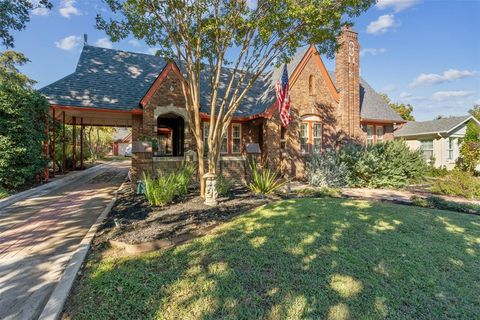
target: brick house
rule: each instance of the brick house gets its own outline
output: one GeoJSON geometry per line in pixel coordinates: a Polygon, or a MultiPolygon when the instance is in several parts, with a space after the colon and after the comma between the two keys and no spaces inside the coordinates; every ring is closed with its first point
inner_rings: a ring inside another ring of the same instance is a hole
{"type": "MultiPolygon", "coordinates": [[[[224,139],[219,168],[221,174],[241,178],[245,177],[247,150],[260,149],[260,157],[271,165],[282,169],[283,173],[294,178],[303,178],[306,157],[347,142],[374,143],[384,140],[392,140],[395,127],[404,122],[360,76],[358,34],[351,30],[345,30],[339,40],[341,45],[336,57],[336,72],[327,71],[314,45],[298,51],[288,65],[292,113],[292,123],[286,128],[282,128],[276,109],[274,85],[280,77],[282,67],[276,69],[257,81],[239,107],[224,139]]],[[[195,151],[195,142],[188,123],[181,83],[183,75],[176,64],[156,56],[101,48],[85,45],[82,52],[75,72],[39,90],[50,100],[53,118],[71,124],[93,125],[132,126],[132,173],[137,177],[143,171],[170,170],[195,151]]],[[[208,96],[202,96],[201,100],[204,137],[208,131],[208,96]]],[[[201,91],[209,92],[208,74],[204,74],[201,91]]]]}

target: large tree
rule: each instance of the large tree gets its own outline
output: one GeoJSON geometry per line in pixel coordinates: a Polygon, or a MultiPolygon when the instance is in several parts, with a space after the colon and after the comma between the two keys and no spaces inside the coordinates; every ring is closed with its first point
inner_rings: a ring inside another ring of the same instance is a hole
{"type": "Polygon", "coordinates": [[[397,103],[392,102],[390,98],[389,98],[387,94],[381,94],[382,97],[389,106],[405,120],[410,121],[415,121],[415,119],[413,115],[412,114],[413,110],[413,106],[411,104],[397,103]]]}
{"type": "Polygon", "coordinates": [[[14,39],[11,33],[12,30],[19,31],[25,29],[26,25],[30,20],[30,12],[35,9],[43,8],[47,9],[51,9],[52,5],[49,0],[0,0],[0,39],[3,45],[7,48],[12,48],[14,45],[14,39]]]}
{"type": "Polygon", "coordinates": [[[480,104],[475,104],[468,112],[478,120],[480,121],[480,104]]]}
{"type": "Polygon", "coordinates": [[[97,27],[107,33],[114,42],[132,35],[137,38],[145,40],[148,45],[161,47],[161,54],[174,59],[185,74],[185,81],[182,85],[188,117],[196,141],[201,183],[201,194],[204,195],[204,186],[202,177],[204,173],[204,149],[200,113],[200,95],[209,96],[209,105],[204,107],[211,116],[209,126],[207,159],[209,172],[215,173],[222,139],[240,103],[255,81],[273,67],[289,60],[299,47],[308,44],[316,44],[320,52],[333,56],[337,48],[336,40],[344,26],[351,26],[351,18],[357,16],[371,6],[376,0],[313,0],[309,1],[293,0],[253,1],[209,0],[106,0],[115,17],[107,19],[97,15],[97,27]],[[201,92],[200,81],[208,81],[209,87],[208,92],[201,92]],[[224,88],[221,92],[219,86],[224,88]]]}

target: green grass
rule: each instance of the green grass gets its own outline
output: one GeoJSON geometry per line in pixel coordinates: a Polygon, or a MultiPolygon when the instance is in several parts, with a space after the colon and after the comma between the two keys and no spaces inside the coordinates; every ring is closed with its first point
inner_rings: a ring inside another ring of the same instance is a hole
{"type": "Polygon", "coordinates": [[[74,319],[319,319],[476,319],[480,313],[480,218],[477,216],[430,209],[373,202],[326,198],[289,200],[276,203],[257,209],[222,226],[213,234],[171,249],[129,258],[91,258],[84,274],[67,305],[67,313],[74,319]]]}

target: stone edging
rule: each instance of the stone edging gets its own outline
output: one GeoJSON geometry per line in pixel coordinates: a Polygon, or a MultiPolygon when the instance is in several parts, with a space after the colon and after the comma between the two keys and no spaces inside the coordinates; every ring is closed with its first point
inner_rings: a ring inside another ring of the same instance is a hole
{"type": "Polygon", "coordinates": [[[115,191],[114,196],[107,206],[102,212],[95,222],[90,228],[85,236],[82,240],[72,256],[61,277],[55,287],[38,319],[41,320],[55,320],[59,319],[62,313],[64,305],[66,301],[77,274],[85,259],[90,247],[92,241],[98,229],[111,210],[117,199],[118,193],[124,186],[125,182],[115,191]]]}
{"type": "Polygon", "coordinates": [[[111,240],[109,242],[113,247],[119,249],[124,250],[127,255],[135,255],[141,253],[145,253],[168,248],[184,243],[189,242],[194,239],[205,235],[221,224],[218,221],[208,226],[198,229],[192,232],[187,233],[183,234],[171,239],[165,240],[157,240],[136,244],[129,244],[121,241],[111,240]]]}

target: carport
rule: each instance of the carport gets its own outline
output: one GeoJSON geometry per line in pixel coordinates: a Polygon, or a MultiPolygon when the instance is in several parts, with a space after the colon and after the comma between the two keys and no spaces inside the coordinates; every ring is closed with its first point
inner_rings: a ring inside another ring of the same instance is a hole
{"type": "MultiPolygon", "coordinates": [[[[55,177],[56,165],[57,158],[56,151],[56,143],[62,143],[62,158],[60,162],[62,166],[62,171],[84,169],[84,151],[83,153],[84,129],[85,126],[100,126],[123,127],[132,127],[132,114],[142,114],[142,109],[124,110],[73,106],[57,105],[50,105],[50,115],[54,129],[59,122],[62,128],[60,137],[57,137],[57,130],[52,130],[52,151],[50,154],[50,149],[49,140],[46,141],[45,150],[47,158],[52,157],[53,171],[52,177],[55,177]],[[72,125],[72,153],[73,159],[71,168],[67,168],[66,159],[66,134],[65,125],[72,125]],[[80,159],[77,159],[77,143],[80,150],[80,159]],[[79,141],[77,141],[77,129],[80,130],[79,141]],[[79,160],[80,166],[77,166],[79,160]]],[[[48,166],[45,170],[45,179],[47,182],[50,176],[48,166]]]]}

